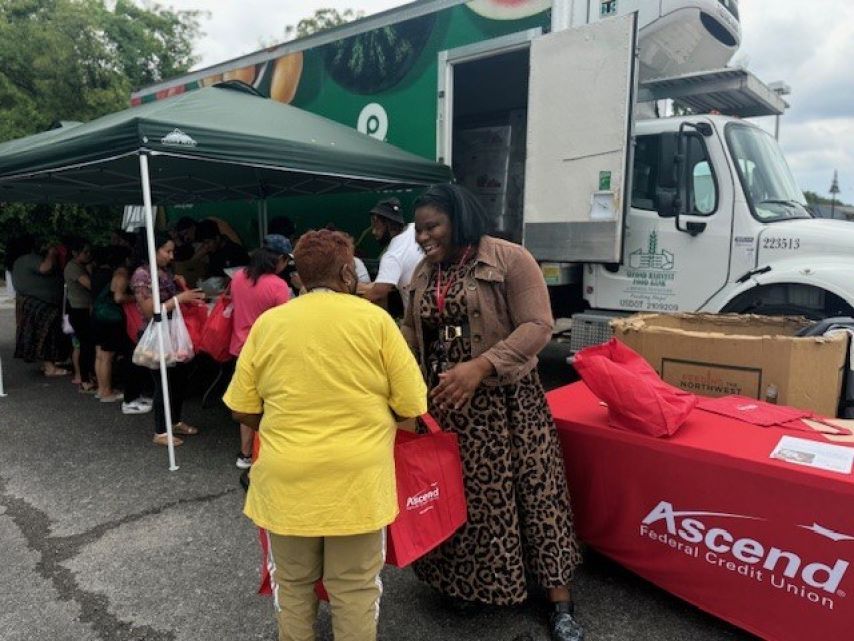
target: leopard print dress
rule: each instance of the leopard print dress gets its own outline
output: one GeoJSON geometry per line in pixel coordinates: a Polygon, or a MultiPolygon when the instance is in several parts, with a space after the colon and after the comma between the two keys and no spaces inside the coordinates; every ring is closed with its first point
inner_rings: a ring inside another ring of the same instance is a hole
{"type": "MultiPolygon", "coordinates": [[[[557,434],[536,369],[515,384],[496,387],[479,386],[469,404],[457,411],[430,404],[429,410],[445,430],[458,434],[468,509],[468,521],[453,537],[413,565],[416,576],[448,596],[495,605],[519,604],[526,599],[529,581],[547,588],[568,585],[581,558],[573,527],[563,461],[557,434]]],[[[437,330],[440,325],[462,325],[468,322],[464,282],[474,268],[474,259],[443,272],[443,281],[452,283],[447,293],[444,313],[441,317],[435,299],[436,269],[431,276],[431,284],[421,301],[416,302],[425,333],[426,359],[430,388],[436,385],[439,359],[451,365],[471,359],[471,348],[468,336],[455,339],[444,349],[437,330]]]]}

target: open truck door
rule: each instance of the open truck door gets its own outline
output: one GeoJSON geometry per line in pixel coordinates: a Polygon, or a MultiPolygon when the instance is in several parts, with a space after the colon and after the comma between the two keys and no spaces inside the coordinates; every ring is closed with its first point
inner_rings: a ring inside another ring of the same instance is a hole
{"type": "Polygon", "coordinates": [[[524,244],[539,261],[619,263],[622,256],[623,223],[629,203],[634,109],[637,79],[637,13],[623,17],[611,18],[591,25],[554,32],[535,39],[531,42],[524,214],[524,244]]]}

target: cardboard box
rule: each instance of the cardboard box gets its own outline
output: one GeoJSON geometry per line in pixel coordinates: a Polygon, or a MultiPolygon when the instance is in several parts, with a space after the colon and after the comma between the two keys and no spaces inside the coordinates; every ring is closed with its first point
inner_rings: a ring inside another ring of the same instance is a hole
{"type": "Polygon", "coordinates": [[[844,333],[819,337],[796,337],[795,333],[812,322],[800,317],[775,317],[729,314],[640,314],[611,322],[615,336],[644,357],[668,383],[697,394],[714,397],[735,394],[766,400],[769,388],[777,387],[778,403],[813,411],[826,416],[836,416],[848,346],[848,335],[844,333]]]}

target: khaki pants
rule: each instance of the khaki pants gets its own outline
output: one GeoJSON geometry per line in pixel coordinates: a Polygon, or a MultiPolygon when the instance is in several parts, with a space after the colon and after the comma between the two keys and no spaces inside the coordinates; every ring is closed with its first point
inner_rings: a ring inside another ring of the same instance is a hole
{"type": "Polygon", "coordinates": [[[314,624],[316,619],[318,603],[314,590],[315,581],[322,578],[329,597],[335,641],[375,641],[382,583],[379,576],[385,560],[385,529],[365,534],[335,537],[305,537],[281,536],[270,533],[270,548],[273,565],[272,571],[273,591],[280,641],[315,641],[314,624]]]}

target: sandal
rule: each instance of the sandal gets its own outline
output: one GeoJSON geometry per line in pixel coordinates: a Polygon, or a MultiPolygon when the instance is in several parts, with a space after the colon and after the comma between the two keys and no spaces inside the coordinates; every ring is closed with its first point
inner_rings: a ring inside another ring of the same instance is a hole
{"type": "Polygon", "coordinates": [[[44,376],[48,378],[65,376],[71,373],[70,371],[62,368],[56,368],[49,372],[47,370],[43,370],[44,376]]]}
{"type": "MultiPolygon", "coordinates": [[[[161,434],[155,434],[152,440],[152,442],[156,445],[168,446],[168,436],[166,432],[161,434]]],[[[173,436],[173,443],[175,447],[182,445],[183,441],[182,439],[173,436]]]]}
{"type": "Polygon", "coordinates": [[[188,425],[182,421],[180,421],[174,425],[172,430],[174,434],[178,434],[187,436],[190,435],[194,435],[198,434],[198,429],[192,426],[188,425]]]}
{"type": "Polygon", "coordinates": [[[80,384],[78,389],[79,393],[86,394],[97,394],[97,388],[96,384],[92,383],[84,383],[86,382],[80,384]]]}

